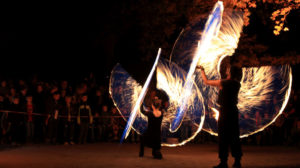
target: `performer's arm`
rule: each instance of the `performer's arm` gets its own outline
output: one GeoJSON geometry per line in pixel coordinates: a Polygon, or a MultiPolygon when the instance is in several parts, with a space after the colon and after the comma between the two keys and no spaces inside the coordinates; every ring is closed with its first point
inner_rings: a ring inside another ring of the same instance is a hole
{"type": "Polygon", "coordinates": [[[152,104],[153,113],[155,117],[159,117],[163,114],[162,113],[159,108],[157,108],[153,105],[152,104]]]}
{"type": "Polygon", "coordinates": [[[147,116],[150,115],[150,112],[144,109],[146,107],[142,104],[140,108],[141,113],[142,113],[147,116]]]}
{"type": "Polygon", "coordinates": [[[196,66],[198,67],[196,68],[201,70],[201,74],[204,84],[212,86],[215,86],[221,88],[221,80],[208,80],[205,73],[204,68],[201,66],[196,66]]]}

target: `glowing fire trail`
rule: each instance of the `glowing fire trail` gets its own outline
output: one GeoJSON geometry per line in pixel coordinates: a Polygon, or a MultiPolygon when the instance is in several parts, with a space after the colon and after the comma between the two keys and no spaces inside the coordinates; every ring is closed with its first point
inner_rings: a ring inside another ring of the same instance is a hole
{"type": "MultiPolygon", "coordinates": [[[[160,60],[157,66],[157,89],[162,90],[169,96],[169,105],[167,110],[164,114],[162,125],[162,130],[164,137],[162,138],[170,137],[174,138],[174,134],[170,133],[170,124],[175,117],[176,111],[179,107],[181,102],[179,102],[185,80],[187,73],[176,64],[168,61],[160,60]]],[[[203,99],[202,95],[195,82],[194,81],[190,96],[188,98],[186,106],[186,114],[182,122],[189,122],[194,124],[185,124],[184,127],[191,129],[190,136],[180,136],[180,140],[176,143],[164,142],[163,141],[162,146],[174,147],[183,145],[188,142],[192,140],[200,131],[202,129],[205,117],[205,108],[203,103],[203,99]]]]}
{"type": "Polygon", "coordinates": [[[219,111],[217,109],[213,108],[211,108],[213,112],[213,117],[214,117],[217,122],[219,118],[219,111]]]}
{"type": "Polygon", "coordinates": [[[137,114],[137,112],[141,105],[142,101],[143,101],[146,94],[146,92],[150,83],[152,77],[156,68],[161,52],[161,48],[159,48],[157,56],[153,66],[147,79],[137,100],[135,105],[131,113],[126,126],[123,132],[120,142],[122,143],[124,139],[126,139],[131,129],[131,127],[134,121],[137,114]]]}
{"type": "Polygon", "coordinates": [[[186,109],[187,100],[191,93],[192,86],[194,79],[194,75],[193,75],[197,65],[199,59],[201,55],[205,54],[205,53],[207,49],[210,45],[212,40],[218,33],[219,32],[222,19],[223,9],[223,3],[220,1],[218,1],[215,6],[206,23],[204,31],[199,44],[197,53],[194,57],[189,70],[184,87],[183,95],[180,98],[181,106],[177,109],[177,113],[175,118],[172,123],[170,129],[171,132],[176,132],[182,122],[186,109]]]}
{"type": "MultiPolygon", "coordinates": [[[[161,144],[164,146],[180,146],[191,140],[201,130],[203,124],[203,130],[217,136],[217,123],[219,112],[219,106],[217,102],[218,93],[218,89],[214,87],[204,85],[199,71],[195,72],[195,84],[191,88],[189,99],[186,103],[181,102],[185,87],[187,72],[190,68],[191,63],[196,54],[199,50],[199,35],[203,34],[202,27],[196,26],[181,32],[173,48],[175,52],[171,54],[170,60],[168,61],[170,66],[161,67],[159,62],[157,66],[157,88],[165,91],[170,99],[170,105],[163,118],[162,129],[168,134],[163,134],[165,138],[169,136],[170,126],[182,104],[186,105],[182,121],[181,125],[186,121],[191,121],[197,130],[189,137],[178,143],[168,142],[161,144]],[[197,120],[199,115],[202,120],[197,120]],[[203,115],[202,108],[206,115],[203,115]],[[174,65],[173,69],[171,65],[174,65]]],[[[275,67],[243,68],[243,77],[240,90],[238,107],[240,112],[240,137],[246,137],[263,130],[275,121],[282,112],[285,107],[290,95],[292,79],[291,69],[289,65],[275,67]],[[263,118],[260,125],[252,124],[255,120],[255,115],[258,111],[263,118]],[[275,108],[269,109],[272,104],[275,108]]],[[[213,38],[205,53],[201,55],[198,61],[198,65],[202,65],[207,73],[207,77],[213,80],[220,79],[220,66],[223,59],[228,56],[232,56],[237,46],[243,26],[243,13],[229,10],[222,13],[222,24],[217,36],[213,38]]],[[[118,66],[112,72],[110,83],[110,93],[117,108],[125,120],[134,107],[141,92],[142,88],[126,71],[118,66]]],[[[146,117],[142,114],[138,112],[131,126],[138,134],[143,133],[147,123],[146,117]]]]}

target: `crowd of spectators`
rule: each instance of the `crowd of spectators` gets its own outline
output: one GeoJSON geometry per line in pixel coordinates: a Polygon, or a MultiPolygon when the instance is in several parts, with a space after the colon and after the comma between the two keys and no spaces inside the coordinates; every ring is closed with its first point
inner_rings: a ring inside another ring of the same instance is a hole
{"type": "MultiPolygon", "coordinates": [[[[97,142],[118,142],[126,123],[120,115],[117,109],[113,104],[108,93],[108,84],[104,84],[96,80],[95,76],[91,73],[79,82],[64,80],[60,80],[48,81],[35,78],[31,80],[20,80],[2,79],[0,82],[0,124],[1,128],[0,137],[0,144],[5,145],[5,144],[15,146],[36,143],[73,145],[97,142]]],[[[270,126],[261,132],[241,140],[244,144],[267,145],[299,145],[300,127],[299,104],[298,91],[293,90],[291,94],[289,102],[282,115],[270,126]]],[[[216,143],[217,139],[202,130],[191,143],[216,143]]],[[[134,142],[139,142],[139,136],[132,131],[127,141],[134,142]]]]}
{"type": "Polygon", "coordinates": [[[0,140],[1,144],[21,145],[27,143],[40,143],[55,144],[62,143],[66,145],[80,143],[78,144],[90,143],[100,141],[118,141],[122,130],[121,129],[126,124],[119,114],[116,108],[109,97],[107,86],[96,81],[95,76],[91,73],[81,81],[77,82],[65,80],[43,81],[36,78],[30,81],[22,80],[2,80],[0,84],[0,126],[1,124],[0,140]]]}

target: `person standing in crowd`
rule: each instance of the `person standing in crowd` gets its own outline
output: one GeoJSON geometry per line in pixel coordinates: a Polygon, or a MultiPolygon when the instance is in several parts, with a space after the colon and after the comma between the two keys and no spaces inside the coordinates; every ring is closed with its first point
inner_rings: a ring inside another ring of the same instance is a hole
{"type": "Polygon", "coordinates": [[[235,66],[230,66],[232,67],[226,69],[226,78],[223,77],[222,80],[208,80],[205,73],[204,69],[201,65],[196,68],[201,70],[201,74],[204,84],[217,87],[220,89],[219,93],[218,102],[220,106],[220,112],[218,122],[219,151],[219,157],[221,161],[219,165],[215,166],[215,168],[227,168],[228,150],[229,146],[231,147],[231,151],[232,155],[235,159],[233,166],[235,168],[241,168],[241,162],[242,153],[240,141],[239,137],[240,133],[239,128],[239,112],[237,107],[238,97],[239,90],[241,86],[240,82],[242,75],[242,69],[235,66]]]}
{"type": "Polygon", "coordinates": [[[27,132],[27,143],[31,143],[33,139],[34,135],[34,129],[33,114],[35,111],[35,107],[33,103],[33,98],[30,94],[29,97],[28,95],[26,99],[27,101],[26,105],[25,109],[26,107],[27,116],[26,125],[27,129],[26,134],[27,132]]]}
{"type": "Polygon", "coordinates": [[[69,92],[70,91],[69,88],[68,81],[67,80],[63,80],[62,82],[61,80],[60,90],[65,90],[63,91],[69,92]]]}
{"type": "Polygon", "coordinates": [[[61,90],[60,93],[61,97],[60,95],[61,99],[61,102],[65,102],[65,99],[67,95],[67,91],[65,90],[61,90]]]}
{"type": "Polygon", "coordinates": [[[48,116],[47,117],[45,123],[47,126],[47,135],[46,142],[49,143],[56,144],[57,140],[58,132],[58,116],[61,112],[62,108],[60,101],[59,103],[60,98],[60,94],[58,92],[54,92],[51,99],[49,101],[46,108],[48,116]]]}
{"type": "Polygon", "coordinates": [[[100,117],[101,117],[102,133],[102,138],[104,142],[107,142],[109,140],[112,126],[110,117],[111,117],[110,113],[108,111],[108,107],[107,105],[103,105],[102,107],[102,111],[100,117]]]}
{"type": "Polygon", "coordinates": [[[9,93],[9,88],[7,87],[7,83],[4,79],[1,83],[0,90],[0,94],[4,96],[5,97],[7,97],[9,93]]]}
{"type": "Polygon", "coordinates": [[[66,145],[71,144],[69,145],[74,145],[74,133],[75,125],[76,111],[75,107],[72,103],[72,97],[68,95],[65,97],[65,101],[64,106],[62,112],[63,117],[64,133],[64,144],[66,145]]]}
{"type": "Polygon", "coordinates": [[[300,144],[300,98],[298,97],[300,94],[299,90],[298,92],[295,93],[294,98],[295,111],[296,115],[294,126],[295,126],[294,139],[296,143],[296,146],[297,144],[299,148],[300,144]]]}
{"type": "Polygon", "coordinates": [[[80,129],[78,143],[80,144],[84,144],[86,143],[89,129],[89,126],[93,124],[93,117],[90,105],[88,103],[88,98],[87,94],[83,94],[81,98],[81,102],[79,106],[79,110],[77,118],[77,123],[80,125],[80,129]]]}
{"type": "Polygon", "coordinates": [[[120,137],[120,131],[119,133],[120,127],[120,120],[118,112],[116,108],[117,107],[112,107],[111,110],[111,115],[112,131],[112,140],[115,142],[119,141],[120,137]]]}
{"type": "MultiPolygon", "coordinates": [[[[9,123],[7,119],[8,119],[8,112],[4,112],[0,113],[0,132],[1,130],[0,135],[1,135],[0,138],[0,144],[2,144],[8,141],[8,138],[10,127],[9,123]]],[[[0,95],[0,109],[2,110],[6,110],[7,104],[9,104],[5,102],[5,99],[3,95],[0,95]]]]}
{"type": "Polygon", "coordinates": [[[46,110],[45,106],[46,100],[46,94],[45,96],[43,85],[40,83],[38,83],[36,87],[36,90],[33,96],[33,103],[35,106],[35,113],[39,114],[35,116],[34,123],[35,127],[34,128],[34,141],[37,143],[43,142],[45,140],[46,130],[45,119],[45,115],[47,115],[45,110],[46,110]]]}
{"type": "MultiPolygon", "coordinates": [[[[10,102],[12,105],[15,98],[16,97],[17,97],[16,89],[12,87],[11,89],[10,87],[10,92],[8,96],[10,102]]],[[[18,96],[19,102],[20,104],[20,100],[18,96]]]]}
{"type": "Polygon", "coordinates": [[[18,83],[17,87],[18,85],[17,90],[21,92],[22,89],[27,88],[27,86],[25,80],[21,79],[18,81],[18,83]]]}
{"type": "Polygon", "coordinates": [[[27,97],[27,93],[28,91],[26,87],[24,86],[23,85],[20,89],[20,104],[23,106],[25,106],[27,102],[27,99],[26,101],[27,97]]]}
{"type": "Polygon", "coordinates": [[[22,108],[20,104],[20,101],[18,96],[14,96],[13,102],[12,103],[9,110],[14,111],[8,114],[8,120],[11,124],[11,144],[14,146],[19,145],[25,141],[25,134],[24,127],[25,129],[24,120],[24,114],[21,114],[17,112],[22,112],[22,108]]]}
{"type": "MultiPolygon", "coordinates": [[[[2,112],[0,112],[0,146],[2,144],[3,134],[3,133],[2,129],[3,131],[2,127],[3,129],[2,122],[2,115],[6,114],[2,112]]],[[[0,95],[0,110],[3,110],[4,108],[4,99],[2,95],[0,95]]]]}
{"type": "Polygon", "coordinates": [[[292,95],[291,93],[290,103],[291,102],[286,108],[283,114],[284,114],[285,118],[286,118],[283,126],[284,132],[285,143],[288,145],[294,145],[298,143],[297,130],[297,122],[299,114],[296,114],[300,112],[296,109],[299,107],[298,96],[294,91],[292,95]]]}
{"type": "Polygon", "coordinates": [[[102,117],[101,119],[102,112],[102,108],[103,100],[102,93],[100,89],[98,89],[97,91],[96,89],[96,94],[93,102],[94,108],[93,108],[95,112],[95,120],[94,118],[95,126],[95,137],[97,141],[101,141],[102,137],[102,131],[103,133],[102,124],[102,117]]]}

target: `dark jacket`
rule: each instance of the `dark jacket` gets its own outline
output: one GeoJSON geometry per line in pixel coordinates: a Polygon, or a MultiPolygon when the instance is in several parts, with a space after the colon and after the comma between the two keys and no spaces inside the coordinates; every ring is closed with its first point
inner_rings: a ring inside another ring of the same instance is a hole
{"type": "Polygon", "coordinates": [[[77,115],[77,107],[76,109],[75,105],[71,104],[69,106],[65,103],[62,110],[62,113],[61,113],[63,121],[74,122],[76,118],[75,118],[77,115]]]}
{"type": "Polygon", "coordinates": [[[49,116],[50,114],[50,118],[54,118],[55,116],[55,112],[58,111],[58,115],[61,115],[62,111],[62,106],[60,102],[58,101],[53,100],[55,99],[51,99],[47,102],[46,107],[46,112],[49,116]]]}
{"type": "Polygon", "coordinates": [[[91,117],[92,117],[92,112],[91,107],[88,103],[84,102],[85,103],[81,103],[79,106],[78,117],[80,117],[80,122],[89,122],[91,117]]]}

